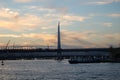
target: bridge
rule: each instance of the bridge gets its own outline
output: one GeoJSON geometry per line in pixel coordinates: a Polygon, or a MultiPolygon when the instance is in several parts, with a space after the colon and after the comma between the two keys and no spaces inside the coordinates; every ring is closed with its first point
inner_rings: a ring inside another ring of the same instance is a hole
{"type": "Polygon", "coordinates": [[[1,60],[12,59],[32,59],[36,58],[41,59],[59,59],[63,58],[68,59],[72,57],[77,56],[84,58],[97,58],[104,59],[108,58],[110,53],[108,48],[99,48],[83,49],[62,49],[61,46],[61,41],[60,37],[61,39],[60,32],[60,23],[58,23],[58,36],[57,41],[58,39],[57,43],[58,41],[57,45],[57,49],[48,49],[50,48],[46,49],[38,48],[40,46],[18,46],[12,45],[14,46],[8,46],[10,42],[10,39],[8,42],[6,46],[1,47],[0,52],[0,58],[1,60]]]}
{"type": "MultiPolygon", "coordinates": [[[[36,58],[41,59],[56,59],[58,56],[57,49],[10,49],[4,50],[6,49],[1,49],[0,52],[0,57],[1,61],[3,59],[32,59],[36,58]]],[[[96,49],[98,48],[94,49],[61,49],[61,57],[67,59],[68,59],[74,56],[87,57],[94,57],[105,58],[109,57],[110,51],[109,53],[109,49],[105,48],[106,49],[100,48],[96,49]]]]}

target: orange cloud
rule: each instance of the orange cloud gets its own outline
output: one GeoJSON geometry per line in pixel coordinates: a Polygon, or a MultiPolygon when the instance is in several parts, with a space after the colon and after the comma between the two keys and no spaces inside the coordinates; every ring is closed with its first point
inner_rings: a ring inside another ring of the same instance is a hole
{"type": "Polygon", "coordinates": [[[27,14],[23,14],[25,15],[20,16],[18,12],[15,12],[7,8],[1,8],[0,11],[0,28],[3,29],[1,28],[8,29],[14,31],[21,31],[26,30],[33,29],[37,27],[41,24],[43,25],[41,26],[48,26],[48,25],[44,23],[48,21],[44,19],[42,19],[42,18],[35,15],[27,14]]]}
{"type": "Polygon", "coordinates": [[[0,18],[1,18],[5,19],[3,18],[11,19],[16,18],[19,14],[20,13],[10,10],[12,9],[6,8],[0,8],[0,18]]]}
{"type": "MultiPolygon", "coordinates": [[[[61,33],[61,42],[63,47],[66,46],[70,46],[79,47],[77,48],[82,47],[87,47],[85,48],[92,47],[109,47],[111,45],[118,45],[120,43],[120,39],[119,37],[120,33],[110,34],[101,34],[93,31],[79,32],[69,31],[63,30],[61,33]]],[[[56,46],[57,44],[57,35],[55,34],[39,33],[40,34],[31,33],[29,34],[18,34],[20,35],[14,34],[0,34],[0,37],[4,39],[4,38],[8,38],[11,39],[17,43],[17,44],[22,45],[28,44],[31,45],[45,45],[49,44],[51,46],[56,46]]]]}

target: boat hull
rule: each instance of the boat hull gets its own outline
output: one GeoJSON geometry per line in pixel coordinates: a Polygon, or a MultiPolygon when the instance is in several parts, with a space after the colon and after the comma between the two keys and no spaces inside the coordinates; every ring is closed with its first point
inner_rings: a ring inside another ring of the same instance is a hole
{"type": "Polygon", "coordinates": [[[72,60],[67,61],[71,64],[75,64],[82,63],[100,63],[100,61],[82,61],[72,60]]]}

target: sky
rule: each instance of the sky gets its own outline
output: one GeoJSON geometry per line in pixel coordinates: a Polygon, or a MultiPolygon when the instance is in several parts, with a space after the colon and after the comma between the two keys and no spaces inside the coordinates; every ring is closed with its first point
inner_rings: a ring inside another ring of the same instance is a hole
{"type": "Polygon", "coordinates": [[[14,45],[29,46],[31,45],[36,46],[50,46],[56,48],[57,44],[57,31],[58,23],[60,20],[61,36],[61,42],[62,48],[97,48],[113,46],[120,46],[120,0],[0,0],[0,46],[6,45],[9,40],[10,40],[10,44],[8,45],[11,45],[16,44],[14,45]]]}

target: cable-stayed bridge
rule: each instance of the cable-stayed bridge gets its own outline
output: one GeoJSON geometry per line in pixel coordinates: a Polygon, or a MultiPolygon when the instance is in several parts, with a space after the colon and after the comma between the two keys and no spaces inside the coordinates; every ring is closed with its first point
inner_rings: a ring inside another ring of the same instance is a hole
{"type": "MultiPolygon", "coordinates": [[[[0,51],[0,58],[1,60],[6,59],[30,59],[39,58],[37,59],[44,58],[50,58],[57,59],[66,58],[70,58],[74,56],[77,56],[91,58],[100,58],[105,59],[109,57],[110,52],[108,48],[100,48],[84,49],[62,49],[61,47],[61,43],[60,28],[60,21],[58,24],[58,36],[57,41],[58,39],[57,43],[58,41],[57,45],[57,49],[53,48],[54,49],[49,49],[49,47],[52,48],[50,47],[54,47],[52,46],[48,46],[45,48],[41,48],[41,46],[17,46],[18,45],[9,46],[10,40],[8,42],[6,46],[4,46],[0,47],[1,48],[0,51]]],[[[43,45],[42,47],[44,47],[43,45]]]]}

